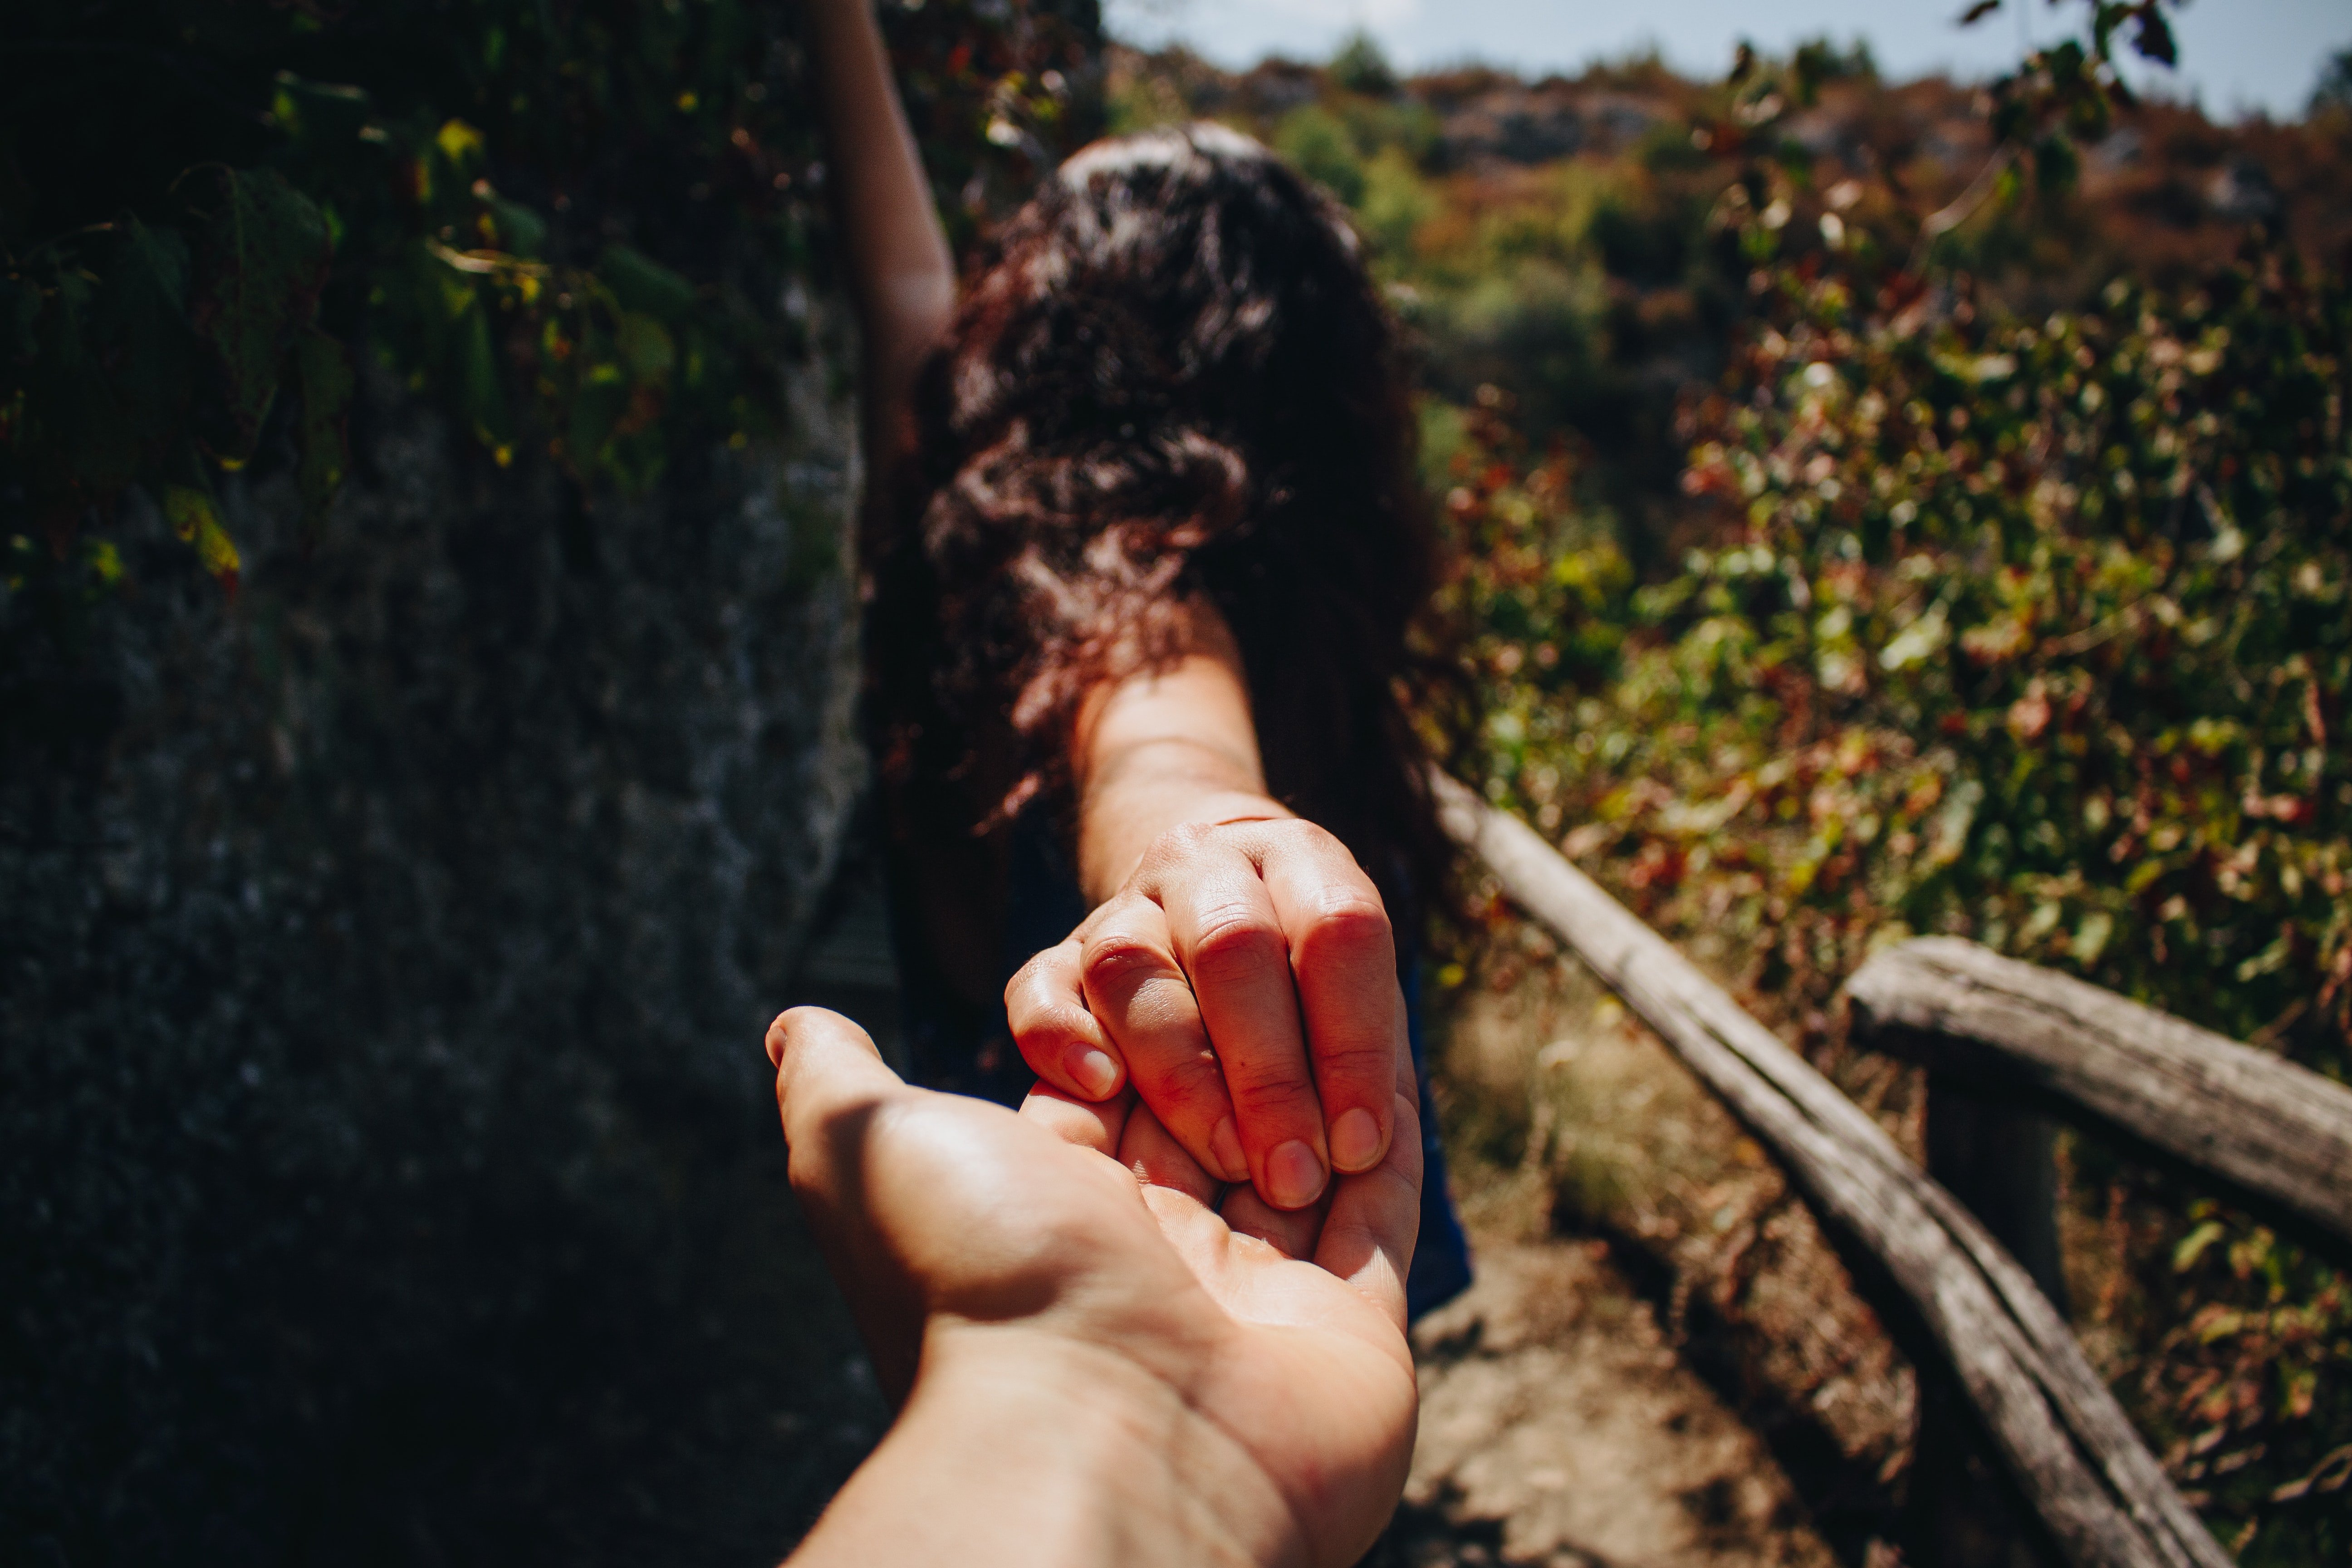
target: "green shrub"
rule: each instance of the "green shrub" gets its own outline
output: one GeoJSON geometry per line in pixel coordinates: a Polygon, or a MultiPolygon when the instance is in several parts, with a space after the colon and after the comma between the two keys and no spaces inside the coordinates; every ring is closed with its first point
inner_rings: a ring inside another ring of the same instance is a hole
{"type": "MultiPolygon", "coordinates": [[[[2257,252],[2195,294],[2168,299],[2117,283],[2095,310],[2026,323],[1973,305],[1964,286],[1859,299],[1843,276],[1783,271],[1725,391],[1691,409],[1689,489],[1721,510],[1719,542],[1644,584],[1577,518],[1567,472],[1513,461],[1496,431],[1457,453],[1449,511],[1473,546],[1455,590],[1491,692],[1490,790],[1556,833],[1649,919],[1738,973],[1760,1006],[1826,1050],[1834,989],[1875,945],[1912,932],[1952,931],[2084,977],[2337,1076],[2352,1071],[2352,287],[2257,252]]],[[[2191,1225],[2174,1198],[2130,1250],[2144,1303],[2126,1397],[2210,1519],[2257,1543],[2248,1561],[2314,1561],[2345,1545],[2315,1484],[2352,1430],[2352,1289],[2320,1261],[2208,1205],[2191,1225]]],[[[2085,1152],[2084,1171],[2133,1183],[2085,1152]]]]}
{"type": "Polygon", "coordinates": [[[1318,104],[1305,104],[1286,114],[1276,129],[1272,144],[1275,150],[1302,174],[1325,187],[1340,202],[1353,208],[1364,199],[1368,177],[1346,123],[1318,104]]]}

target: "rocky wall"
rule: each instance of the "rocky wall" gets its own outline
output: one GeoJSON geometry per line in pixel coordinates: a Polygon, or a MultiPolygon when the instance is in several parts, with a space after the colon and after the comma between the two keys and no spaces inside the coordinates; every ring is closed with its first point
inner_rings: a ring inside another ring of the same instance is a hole
{"type": "Polygon", "coordinates": [[[790,976],[862,787],[854,725],[854,604],[844,556],[855,445],[836,358],[798,371],[789,439],[678,468],[647,500],[582,501],[545,463],[506,467],[385,376],[365,384],[352,426],[355,469],[321,538],[302,540],[290,481],[259,476],[226,492],[247,571],[229,603],[150,509],[121,520],[128,580],[62,652],[22,624],[26,606],[0,597],[20,659],[0,765],[0,1559],[38,1563],[613,1561],[774,1562],[870,1441],[884,1418],[837,1303],[791,1215],[761,1037],[790,976]]]}

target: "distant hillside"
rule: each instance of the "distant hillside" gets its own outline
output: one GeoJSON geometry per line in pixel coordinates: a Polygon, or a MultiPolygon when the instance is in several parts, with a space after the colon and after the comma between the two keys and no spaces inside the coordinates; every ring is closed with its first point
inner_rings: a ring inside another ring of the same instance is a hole
{"type": "Polygon", "coordinates": [[[1352,211],[1402,315],[1416,331],[1431,393],[1430,447],[1441,463],[1453,447],[1454,417],[1491,386],[1510,401],[1522,433],[1579,447],[1581,497],[1595,516],[1612,517],[1636,563],[1659,563],[1688,520],[1675,493],[1685,454],[1675,426],[1678,402],[1716,382],[1750,302],[1750,272],[1724,205],[1741,163],[1764,154],[1790,174],[1796,196],[1779,216],[1783,260],[1843,244],[1912,247],[1928,214],[1968,215],[1918,258],[1971,273],[1979,300],[2032,315],[2084,304],[2117,276],[2176,289],[2228,264],[2255,228],[2270,226],[2309,262],[2341,261],[2352,247],[2352,112],[2336,108],[2304,122],[2217,125],[2192,107],[2146,103],[2088,151],[2074,190],[2053,198],[1986,176],[1994,151],[1983,90],[1937,78],[1896,84],[1879,79],[1865,54],[1817,47],[1813,102],[1740,104],[1724,84],[1685,79],[1653,58],[1532,80],[1482,67],[1400,78],[1362,45],[1321,66],[1272,59],[1243,73],[1223,71],[1182,51],[1110,50],[1108,102],[1114,130],[1207,116],[1247,128],[1334,192],[1352,211]]]}

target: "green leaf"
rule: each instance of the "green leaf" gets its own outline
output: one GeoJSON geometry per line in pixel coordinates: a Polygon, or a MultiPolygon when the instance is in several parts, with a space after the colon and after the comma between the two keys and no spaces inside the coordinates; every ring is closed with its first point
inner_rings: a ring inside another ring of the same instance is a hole
{"type": "Polygon", "coordinates": [[[2141,56],[2168,66],[2177,66],[2177,45],[2170,27],[2155,5],[2149,4],[2138,12],[2133,44],[2135,51],[2141,56]]]}
{"type": "MultiPolygon", "coordinates": [[[[620,366],[600,357],[583,374],[572,396],[566,443],[571,459],[584,473],[602,459],[603,450],[612,430],[628,406],[629,382],[620,366]]],[[[611,345],[599,334],[592,334],[583,344],[583,356],[608,353],[611,345]]]]}
{"type": "Polygon", "coordinates": [[[187,242],[176,230],[153,228],[128,216],[118,225],[123,239],[108,272],[98,304],[101,331],[110,342],[122,412],[139,446],[152,452],[177,432],[190,399],[196,343],[186,320],[190,264],[187,242]]]}
{"type": "Polygon", "coordinates": [[[66,488],[87,498],[119,489],[131,479],[138,466],[139,448],[104,371],[97,320],[100,286],[78,271],[61,271],[41,317],[38,354],[27,382],[38,400],[40,418],[47,426],[65,465],[66,488]]]}
{"type": "Polygon", "coordinates": [[[2043,138],[2037,143],[2034,151],[2036,180],[2047,191],[2071,190],[2080,175],[2080,160],[2072,141],[2064,136],[2053,134],[2043,138]]]}
{"type": "Polygon", "coordinates": [[[2112,934],[2114,924],[2113,918],[2105,911],[2095,911],[2085,916],[2078,926],[2072,942],[2072,955],[2079,964],[2086,970],[2095,963],[2112,934]]]}
{"type": "Polygon", "coordinates": [[[282,363],[295,332],[313,319],[332,257],[328,225],[320,211],[274,172],[215,170],[218,203],[205,217],[197,239],[194,327],[216,353],[224,379],[224,456],[238,461],[250,456],[278,385],[282,363]]]}
{"type": "Polygon", "coordinates": [[[510,459],[514,437],[505,384],[490,334],[490,311],[479,302],[453,323],[454,397],[458,414],[470,426],[477,437],[497,455],[501,466],[510,459]]]}
{"type": "Polygon", "coordinates": [[[527,259],[537,259],[543,256],[548,226],[545,220],[527,206],[491,195],[483,199],[497,234],[499,246],[509,254],[527,259]]]}
{"type": "Polygon", "coordinates": [[[452,166],[463,169],[481,161],[485,154],[486,139],[482,132],[464,121],[453,118],[446,121],[436,134],[435,145],[452,166]]]}
{"type": "Polygon", "coordinates": [[[299,454],[298,480],[303,504],[305,528],[314,535],[324,523],[327,507],[349,469],[346,419],[354,384],[349,356],[341,342],[315,328],[305,328],[297,338],[294,357],[301,400],[297,433],[299,454]]]}
{"type": "Polygon", "coordinates": [[[621,315],[616,334],[617,348],[633,378],[641,383],[666,383],[677,361],[673,339],[660,322],[646,315],[629,312],[621,315]]]}
{"type": "Polygon", "coordinates": [[[112,542],[100,539],[83,541],[82,554],[84,563],[96,585],[101,589],[110,589],[119,584],[124,574],[119,551],[112,542]]]}
{"type": "Polygon", "coordinates": [[[372,103],[367,92],[358,87],[314,81],[283,70],[276,74],[271,111],[278,128],[298,142],[316,150],[331,151],[357,143],[371,114],[372,103]]]}
{"type": "Polygon", "coordinates": [[[651,316],[667,324],[675,325],[693,311],[696,297],[693,285],[681,276],[627,246],[613,245],[604,249],[593,268],[596,277],[606,285],[625,310],[651,316]]]}
{"type": "Polygon", "coordinates": [[[163,489],[163,509],[177,537],[194,545],[203,567],[234,595],[241,568],[241,558],[222,524],[216,504],[206,491],[191,486],[169,485],[163,489]]]}

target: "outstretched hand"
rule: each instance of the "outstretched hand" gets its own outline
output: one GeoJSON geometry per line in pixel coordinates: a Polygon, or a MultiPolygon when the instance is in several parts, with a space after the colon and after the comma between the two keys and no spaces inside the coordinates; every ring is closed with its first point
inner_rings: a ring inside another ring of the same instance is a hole
{"type": "Polygon", "coordinates": [[[1392,1139],[1377,1166],[1335,1182],[1326,1203],[1305,1214],[1273,1210],[1245,1186],[1228,1193],[1128,1093],[1092,1104],[1041,1089],[1017,1116],[982,1101],[908,1088],[885,1066],[864,1033],[840,1016],[806,1007],[783,1015],[768,1032],[794,1185],[903,1417],[803,1546],[804,1561],[969,1560],[1298,1563],[1344,1568],[1365,1551],[1395,1504],[1411,1455],[1416,1392],[1404,1335],[1403,1283],[1417,1226],[1420,1155],[1412,1081],[1402,1070],[1388,1083],[1392,1139]]]}

